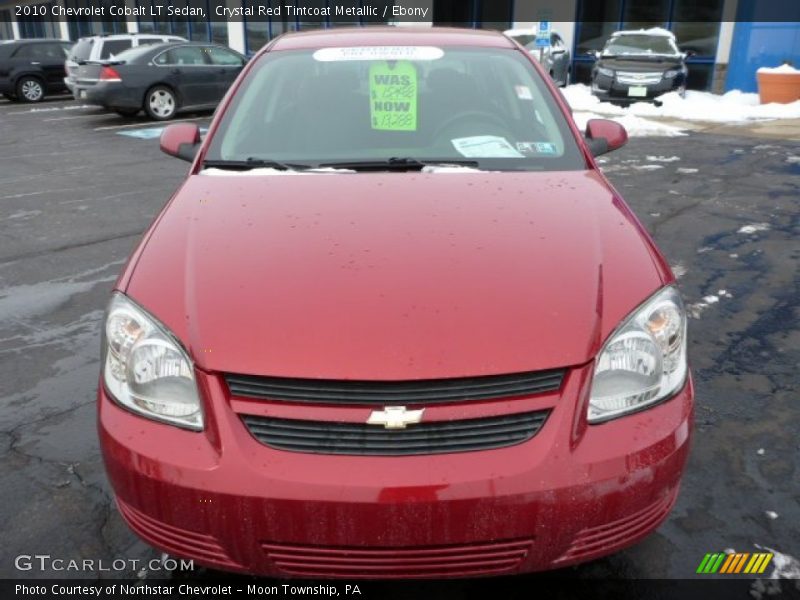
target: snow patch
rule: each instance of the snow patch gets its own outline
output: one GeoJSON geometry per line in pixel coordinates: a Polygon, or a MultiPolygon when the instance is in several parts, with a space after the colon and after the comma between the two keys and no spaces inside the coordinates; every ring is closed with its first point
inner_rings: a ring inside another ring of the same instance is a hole
{"type": "Polygon", "coordinates": [[[671,269],[676,279],[680,279],[687,274],[688,270],[682,263],[677,263],[671,266],[671,269]]]}
{"type": "Polygon", "coordinates": [[[756,223],[754,224],[746,225],[739,228],[737,233],[746,234],[752,234],[757,232],[766,231],[770,230],[770,225],[767,223],[756,223]]]}
{"type": "Polygon", "coordinates": [[[739,123],[758,120],[791,119],[800,118],[800,100],[786,104],[772,103],[761,105],[757,93],[745,93],[735,89],[722,95],[690,90],[682,97],[675,91],[660,96],[661,107],[652,103],[638,102],[625,107],[603,102],[592,94],[589,86],[582,84],[573,84],[563,89],[563,93],[573,110],[577,112],[589,112],[609,116],[629,116],[671,118],[689,121],[724,123],[739,123]]]}
{"type": "Polygon", "coordinates": [[[773,571],[770,576],[771,579],[800,579],[800,560],[789,555],[781,553],[776,550],[769,547],[763,547],[757,544],[756,545],[757,548],[773,553],[773,557],[772,561],[773,571]]]}
{"type": "MultiPolygon", "coordinates": [[[[624,126],[629,137],[675,137],[688,135],[683,129],[674,126],[645,119],[632,115],[623,115],[611,118],[624,126]]],[[[609,115],[600,114],[589,112],[574,112],[573,117],[579,129],[584,130],[589,119],[601,119],[608,118],[609,115]]]]}
{"type": "Polygon", "coordinates": [[[791,64],[785,63],[778,67],[762,67],[757,70],[757,73],[787,74],[800,74],[800,70],[796,69],[791,64]]]}
{"type": "Polygon", "coordinates": [[[655,170],[664,168],[662,165],[648,164],[644,165],[633,165],[633,168],[639,170],[655,170]]]}
{"type": "Polygon", "coordinates": [[[676,169],[676,172],[682,174],[693,174],[699,172],[699,169],[695,168],[690,168],[680,167],[676,169]]]}
{"type": "Polygon", "coordinates": [[[777,512],[771,511],[765,511],[765,515],[771,520],[776,520],[779,516],[777,512]]]}
{"type": "Polygon", "coordinates": [[[792,164],[800,163],[800,156],[793,155],[790,155],[786,157],[786,162],[792,164]]]}
{"type": "Polygon", "coordinates": [[[646,160],[650,162],[662,162],[667,163],[682,160],[677,156],[655,156],[647,155],[646,160]]]}

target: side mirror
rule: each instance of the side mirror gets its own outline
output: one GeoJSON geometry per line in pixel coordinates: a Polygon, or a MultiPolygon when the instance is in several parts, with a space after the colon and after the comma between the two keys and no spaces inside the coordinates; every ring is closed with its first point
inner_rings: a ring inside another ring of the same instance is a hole
{"type": "Polygon", "coordinates": [[[684,52],[684,57],[688,58],[694,56],[698,53],[694,50],[690,49],[684,52]]]}
{"type": "Polygon", "coordinates": [[[200,130],[197,124],[190,123],[176,123],[166,127],[160,137],[160,148],[165,154],[191,162],[194,158],[200,146],[200,130]]]}
{"type": "Polygon", "coordinates": [[[584,55],[591,57],[595,59],[599,59],[601,54],[600,51],[594,50],[589,50],[584,53],[584,55]]]}
{"type": "Polygon", "coordinates": [[[628,140],[628,136],[624,127],[619,123],[615,121],[604,119],[590,119],[587,124],[585,134],[587,144],[594,157],[598,156],[615,150],[623,146],[628,140]]]}

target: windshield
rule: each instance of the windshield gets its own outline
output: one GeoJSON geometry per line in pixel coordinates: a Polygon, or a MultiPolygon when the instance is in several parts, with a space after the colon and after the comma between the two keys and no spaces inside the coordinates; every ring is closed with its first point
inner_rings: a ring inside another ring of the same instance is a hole
{"type": "Polygon", "coordinates": [[[73,46],[70,52],[69,59],[75,62],[87,60],[90,56],[93,45],[93,39],[81,39],[73,46]]]}
{"type": "Polygon", "coordinates": [[[307,166],[339,166],[357,169],[360,162],[425,163],[452,163],[496,170],[567,170],[587,168],[566,120],[540,76],[518,50],[417,47],[368,47],[364,48],[330,48],[319,50],[274,51],[261,57],[240,88],[212,140],[206,159],[210,164],[222,161],[272,161],[307,166]]]}
{"type": "Polygon", "coordinates": [[[607,43],[602,52],[603,56],[618,55],[665,55],[674,56],[680,54],[672,38],[667,36],[647,35],[636,35],[626,34],[611,38],[607,43]]]}

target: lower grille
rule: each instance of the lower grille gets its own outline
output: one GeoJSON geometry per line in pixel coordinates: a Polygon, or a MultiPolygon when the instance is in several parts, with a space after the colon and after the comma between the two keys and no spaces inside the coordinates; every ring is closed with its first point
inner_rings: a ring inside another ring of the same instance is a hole
{"type": "Polygon", "coordinates": [[[630,72],[625,72],[619,71],[617,74],[617,80],[621,83],[635,85],[650,85],[660,83],[662,79],[662,72],[648,72],[644,73],[630,72]]]}
{"type": "Polygon", "coordinates": [[[639,511],[617,520],[598,526],[584,529],[579,533],[566,553],[556,560],[554,564],[568,563],[585,560],[600,552],[606,553],[615,549],[627,546],[649,532],[664,519],[671,509],[677,497],[677,488],[671,490],[663,497],[639,511]]]}
{"type": "Polygon", "coordinates": [[[429,578],[449,576],[470,576],[500,574],[514,570],[527,555],[532,544],[532,539],[465,545],[416,548],[374,548],[322,547],[264,543],[262,547],[274,564],[286,574],[311,577],[406,578],[429,578]]]}
{"type": "Polygon", "coordinates": [[[388,430],[365,424],[282,419],[245,415],[242,419],[252,435],[261,442],[276,449],[307,453],[361,455],[409,455],[451,453],[495,449],[518,444],[529,440],[540,430],[550,411],[534,412],[475,419],[425,423],[413,425],[405,429],[388,430]]]}
{"type": "Polygon", "coordinates": [[[158,548],[182,557],[187,557],[230,568],[241,568],[231,559],[213,536],[172,526],[152,518],[129,505],[117,498],[117,504],[120,512],[126,522],[138,535],[158,548]]]}

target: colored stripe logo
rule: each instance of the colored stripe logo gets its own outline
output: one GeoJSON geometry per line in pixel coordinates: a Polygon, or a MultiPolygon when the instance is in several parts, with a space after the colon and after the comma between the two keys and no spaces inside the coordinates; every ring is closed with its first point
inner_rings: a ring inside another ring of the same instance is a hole
{"type": "Polygon", "coordinates": [[[763,574],[774,556],[773,553],[707,553],[696,570],[696,574],[763,574]]]}

